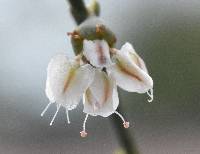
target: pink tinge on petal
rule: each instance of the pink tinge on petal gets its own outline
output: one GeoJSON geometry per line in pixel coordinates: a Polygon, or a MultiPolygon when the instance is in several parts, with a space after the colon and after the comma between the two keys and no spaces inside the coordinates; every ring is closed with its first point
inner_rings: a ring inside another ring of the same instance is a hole
{"type": "Polygon", "coordinates": [[[117,51],[113,56],[113,58],[116,64],[111,66],[107,68],[108,71],[115,79],[118,86],[127,91],[132,92],[144,93],[146,92],[153,87],[153,82],[152,78],[148,75],[148,73],[142,70],[135,62],[131,62],[130,58],[127,54],[127,52],[122,52],[118,50],[117,51]]]}
{"type": "Polygon", "coordinates": [[[148,71],[144,62],[142,59],[143,58],[141,58],[135,53],[129,53],[130,60],[134,63],[141,69],[147,73],[148,73],[148,71]]]}
{"type": "Polygon", "coordinates": [[[126,43],[121,47],[120,51],[126,53],[128,56],[131,62],[132,61],[134,63],[140,68],[147,73],[148,73],[146,66],[143,60],[137,53],[131,44],[127,42],[128,43],[126,43]]]}
{"type": "Polygon", "coordinates": [[[122,63],[118,61],[116,66],[117,66],[118,69],[123,73],[139,81],[139,82],[143,82],[141,77],[138,75],[137,70],[132,68],[132,70],[125,66],[124,67],[122,63]]]}
{"type": "Polygon", "coordinates": [[[104,67],[108,66],[112,64],[110,57],[109,47],[107,42],[104,40],[96,40],[92,41],[88,40],[84,40],[83,47],[83,53],[89,62],[93,65],[97,67],[104,67]]]}
{"type": "Polygon", "coordinates": [[[71,67],[68,73],[67,73],[64,83],[63,92],[64,94],[67,90],[70,84],[71,82],[72,84],[73,78],[74,78],[76,73],[76,69],[72,68],[71,67]]]}
{"type": "Polygon", "coordinates": [[[96,42],[96,50],[94,51],[96,51],[98,56],[98,60],[100,64],[105,64],[107,60],[104,54],[104,51],[102,50],[104,50],[102,46],[101,42],[96,42]]]}
{"type": "Polygon", "coordinates": [[[91,65],[87,64],[80,66],[79,62],[76,57],[75,59],[68,59],[65,54],[59,54],[54,57],[53,57],[48,65],[47,72],[46,90],[46,94],[50,102],[41,113],[42,117],[48,109],[51,104],[54,103],[57,105],[57,110],[53,117],[51,122],[50,125],[52,125],[55,119],[60,107],[64,107],[66,109],[67,121],[69,124],[70,122],[68,112],[68,111],[73,109],[77,106],[81,99],[83,94],[88,87],[92,83],[94,75],[94,69],[91,65]]]}
{"type": "Polygon", "coordinates": [[[101,116],[106,117],[113,113],[116,109],[119,103],[118,95],[115,81],[109,76],[106,73],[99,70],[96,70],[96,71],[93,83],[90,86],[86,91],[83,98],[84,108],[84,112],[94,116],[96,115],[100,115],[101,116]]]}

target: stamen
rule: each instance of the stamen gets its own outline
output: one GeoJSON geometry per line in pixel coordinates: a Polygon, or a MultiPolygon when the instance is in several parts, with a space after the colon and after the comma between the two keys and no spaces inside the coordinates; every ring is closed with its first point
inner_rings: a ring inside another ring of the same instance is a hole
{"type": "Polygon", "coordinates": [[[69,116],[67,107],[66,109],[66,113],[67,119],[68,124],[70,124],[69,116]]]}
{"type": "Polygon", "coordinates": [[[150,98],[149,100],[148,98],[148,102],[152,102],[153,100],[153,88],[148,91],[147,92],[147,93],[150,98]]]}
{"type": "Polygon", "coordinates": [[[49,102],[42,112],[41,115],[42,118],[43,116],[48,109],[49,107],[52,103],[53,102],[49,102]]]}
{"type": "Polygon", "coordinates": [[[78,33],[74,31],[75,32],[67,32],[67,35],[70,36],[75,39],[81,39],[81,36],[78,34],[80,33],[78,33]]]}
{"type": "Polygon", "coordinates": [[[125,122],[125,121],[123,117],[119,112],[116,111],[113,113],[117,114],[122,120],[124,124],[125,122]]]}
{"type": "Polygon", "coordinates": [[[114,113],[118,115],[122,120],[123,122],[124,128],[129,128],[129,122],[125,121],[125,120],[121,114],[119,112],[115,111],[114,113]]]}
{"type": "Polygon", "coordinates": [[[61,106],[61,105],[60,103],[57,107],[56,113],[54,115],[50,123],[50,127],[52,125],[59,110],[61,106]]]}
{"type": "Polygon", "coordinates": [[[82,138],[83,137],[86,137],[87,136],[87,132],[85,130],[86,121],[87,121],[89,114],[86,114],[86,116],[83,123],[83,129],[80,133],[82,138]]]}

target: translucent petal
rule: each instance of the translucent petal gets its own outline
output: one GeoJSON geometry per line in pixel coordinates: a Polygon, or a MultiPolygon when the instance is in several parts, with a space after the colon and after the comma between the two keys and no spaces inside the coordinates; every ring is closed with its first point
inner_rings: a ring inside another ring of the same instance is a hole
{"type": "Polygon", "coordinates": [[[50,77],[49,77],[53,70],[54,70],[54,66],[55,66],[59,63],[61,65],[63,64],[64,66],[64,63],[68,62],[67,58],[64,53],[61,53],[55,56],[55,57],[51,59],[48,65],[47,69],[47,73],[46,88],[45,90],[47,98],[51,101],[49,102],[55,102],[55,100],[52,90],[50,86],[50,77]]]}
{"type": "Polygon", "coordinates": [[[52,91],[50,87],[49,80],[48,76],[46,82],[46,87],[45,92],[47,97],[51,103],[55,102],[55,99],[53,95],[52,91]]]}
{"type": "Polygon", "coordinates": [[[94,79],[92,83],[85,93],[83,99],[84,108],[84,112],[94,116],[96,115],[100,115],[101,116],[106,117],[112,114],[117,108],[119,104],[119,102],[117,90],[115,81],[104,72],[100,71],[101,70],[96,70],[94,79]]]}
{"type": "Polygon", "coordinates": [[[142,58],[138,55],[132,45],[128,42],[126,43],[121,47],[120,51],[126,53],[127,55],[130,59],[130,61],[132,61],[134,63],[144,71],[148,73],[145,63],[142,58]]]}
{"type": "Polygon", "coordinates": [[[83,53],[90,62],[93,65],[97,67],[106,67],[111,65],[112,63],[110,58],[109,47],[106,41],[104,40],[93,40],[95,41],[84,40],[83,49],[83,53]]]}
{"type": "Polygon", "coordinates": [[[146,92],[153,87],[153,82],[152,78],[148,75],[148,73],[144,71],[134,63],[132,62],[131,61],[127,54],[128,53],[120,52],[122,51],[117,51],[113,58],[116,63],[116,64],[111,66],[107,68],[108,71],[114,79],[115,78],[117,85],[123,89],[128,91],[131,92],[145,93],[146,92]]]}
{"type": "Polygon", "coordinates": [[[48,68],[47,79],[48,79],[47,86],[48,87],[50,88],[52,93],[51,93],[56,103],[60,104],[70,110],[76,107],[80,100],[82,95],[92,82],[94,74],[94,70],[91,65],[88,64],[80,67],[75,61],[69,61],[66,57],[65,55],[58,55],[54,58],[53,58],[49,64],[48,68]]]}

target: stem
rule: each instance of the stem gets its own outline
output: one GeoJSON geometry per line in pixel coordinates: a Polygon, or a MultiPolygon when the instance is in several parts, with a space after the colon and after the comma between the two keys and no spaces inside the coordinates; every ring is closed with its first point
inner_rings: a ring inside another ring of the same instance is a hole
{"type": "Polygon", "coordinates": [[[87,20],[88,14],[88,12],[85,6],[83,1],[81,0],[68,0],[70,4],[71,8],[70,9],[73,16],[77,24],[78,25],[82,23],[86,18],[87,20]]]}

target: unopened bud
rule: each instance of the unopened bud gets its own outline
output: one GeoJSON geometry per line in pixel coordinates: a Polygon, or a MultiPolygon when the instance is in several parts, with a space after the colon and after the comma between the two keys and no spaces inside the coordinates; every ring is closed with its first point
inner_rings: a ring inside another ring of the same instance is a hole
{"type": "Polygon", "coordinates": [[[71,36],[71,40],[72,44],[75,54],[78,54],[82,52],[83,48],[83,41],[84,39],[89,40],[104,40],[108,43],[109,47],[113,47],[116,42],[116,38],[114,33],[105,25],[103,23],[99,18],[95,17],[90,17],[90,18],[83,22],[74,32],[68,34],[72,35],[71,36]]]}
{"type": "Polygon", "coordinates": [[[95,0],[92,0],[90,4],[88,5],[87,9],[90,15],[94,15],[99,16],[100,14],[100,7],[99,3],[95,0]]]}

